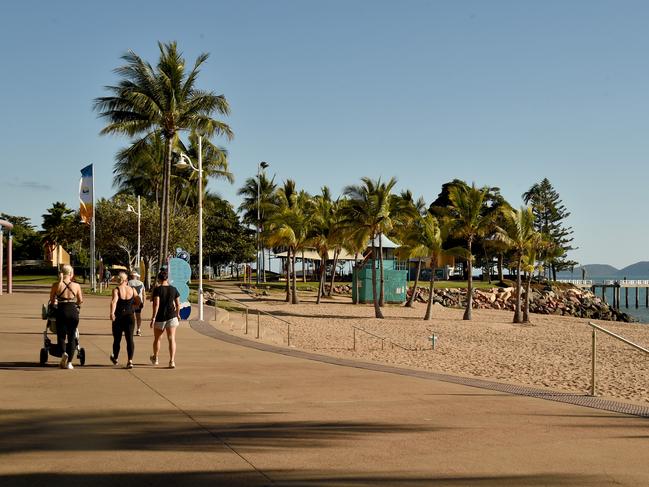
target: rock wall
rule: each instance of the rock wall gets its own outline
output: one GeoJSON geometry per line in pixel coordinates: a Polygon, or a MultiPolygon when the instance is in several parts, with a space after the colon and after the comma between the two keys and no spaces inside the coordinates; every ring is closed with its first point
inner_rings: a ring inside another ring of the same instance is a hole
{"type": "MultiPolygon", "coordinates": [[[[632,322],[636,320],[628,314],[614,309],[590,291],[576,288],[558,289],[546,288],[542,290],[532,288],[530,298],[530,313],[570,316],[602,320],[632,322]]],[[[516,288],[494,288],[490,290],[474,290],[474,309],[496,309],[513,311],[515,307],[516,293],[516,288]]],[[[460,308],[466,306],[466,289],[452,289],[435,289],[434,301],[444,306],[460,308]]],[[[427,302],[429,294],[428,288],[418,287],[415,299],[420,302],[427,302]]],[[[412,292],[412,289],[408,289],[408,298],[412,292]]]]}

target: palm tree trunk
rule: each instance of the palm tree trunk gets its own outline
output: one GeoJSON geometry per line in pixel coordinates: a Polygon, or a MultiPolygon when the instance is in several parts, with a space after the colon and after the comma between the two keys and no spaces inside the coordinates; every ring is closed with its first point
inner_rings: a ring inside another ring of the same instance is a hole
{"type": "Polygon", "coordinates": [[[384,268],[383,255],[382,238],[382,234],[379,234],[379,250],[380,256],[379,254],[380,276],[380,289],[379,306],[383,307],[385,303],[384,302],[384,268]]]}
{"type": "Polygon", "coordinates": [[[521,271],[522,263],[521,265],[522,256],[519,255],[517,259],[517,285],[516,290],[517,293],[515,305],[515,310],[513,319],[513,323],[521,323],[521,302],[522,294],[521,271]]]}
{"type": "Polygon", "coordinates": [[[166,213],[166,208],[168,200],[168,187],[167,168],[167,164],[170,158],[172,147],[172,138],[168,136],[164,163],[163,168],[162,191],[160,209],[160,218],[159,222],[160,228],[159,249],[158,260],[158,269],[160,269],[165,262],[166,258],[165,242],[166,226],[166,221],[165,217],[166,213]]]}
{"type": "Polygon", "coordinates": [[[299,304],[299,300],[297,292],[296,279],[296,271],[295,273],[296,265],[295,267],[296,261],[296,253],[295,249],[292,253],[292,270],[293,268],[292,277],[292,304],[299,304]]]}
{"type": "Polygon", "coordinates": [[[463,316],[463,320],[472,320],[472,305],[473,300],[472,291],[472,254],[471,256],[472,248],[472,243],[470,239],[468,243],[468,248],[469,256],[467,262],[467,268],[468,272],[467,281],[467,303],[464,315],[463,316]]]}
{"type": "Polygon", "coordinates": [[[373,240],[372,247],[372,285],[373,303],[375,311],[375,317],[378,318],[383,319],[384,317],[381,310],[379,305],[376,286],[377,282],[376,269],[376,248],[373,240]]]}
{"type": "Polygon", "coordinates": [[[529,314],[530,294],[531,282],[533,273],[531,272],[526,278],[525,294],[525,298],[523,310],[523,318],[522,323],[530,323],[529,314]]]}
{"type": "Polygon", "coordinates": [[[426,311],[424,319],[427,321],[431,319],[432,311],[432,306],[434,299],[434,283],[435,279],[434,264],[433,267],[433,272],[431,272],[431,275],[429,289],[429,297],[426,311]]]}
{"type": "Polygon", "coordinates": [[[340,252],[341,251],[337,248],[334,252],[334,258],[332,272],[330,287],[328,294],[329,297],[331,297],[333,291],[335,280],[337,263],[340,252]]]}
{"type": "Polygon", "coordinates": [[[499,282],[502,282],[504,278],[503,273],[503,264],[504,258],[502,253],[499,253],[498,258],[498,276],[499,282]]]}
{"type": "Polygon", "coordinates": [[[359,279],[358,256],[358,252],[356,252],[352,272],[353,270],[353,284],[355,288],[356,293],[353,293],[353,304],[359,304],[359,289],[360,291],[359,283],[359,279]]]}
{"type": "MultiPolygon", "coordinates": [[[[413,287],[413,289],[411,295],[406,304],[406,307],[412,307],[415,297],[416,293],[417,295],[418,283],[422,264],[422,260],[420,257],[418,260],[415,281],[413,287]]],[[[434,274],[434,266],[432,266],[433,268],[432,270],[434,274]]]]}
{"type": "Polygon", "coordinates": [[[326,266],[326,260],[322,257],[321,256],[320,273],[319,287],[318,289],[317,304],[320,304],[321,300],[321,296],[323,295],[324,291],[324,287],[325,277],[324,273],[326,266]]]}
{"type": "Polygon", "coordinates": [[[170,210],[169,197],[171,190],[171,171],[172,149],[173,139],[171,136],[168,142],[168,148],[166,156],[166,173],[167,181],[165,217],[165,224],[164,247],[164,262],[166,262],[167,257],[169,254],[169,243],[170,221],[170,210]]]}
{"type": "Polygon", "coordinates": [[[291,271],[290,273],[291,265],[291,255],[290,246],[287,250],[286,271],[286,297],[285,301],[288,302],[292,301],[291,300],[290,295],[290,287],[291,271]]]}
{"type": "Polygon", "coordinates": [[[485,246],[484,254],[488,272],[488,281],[490,285],[492,282],[492,268],[490,259],[485,246]]]}
{"type": "Polygon", "coordinates": [[[266,283],[266,267],[265,248],[264,250],[263,245],[262,243],[261,255],[261,259],[262,277],[262,282],[266,283]]]}

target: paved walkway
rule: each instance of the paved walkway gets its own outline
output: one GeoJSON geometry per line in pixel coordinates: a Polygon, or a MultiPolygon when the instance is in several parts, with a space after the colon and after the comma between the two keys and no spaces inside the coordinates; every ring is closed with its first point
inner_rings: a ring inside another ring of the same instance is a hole
{"type": "Polygon", "coordinates": [[[37,366],[44,324],[39,315],[46,294],[41,290],[0,296],[0,485],[76,485],[309,486],[436,486],[649,485],[649,423],[646,419],[444,382],[334,365],[257,350],[209,338],[184,325],[179,331],[178,369],[148,366],[151,332],[137,339],[135,370],[114,367],[108,361],[111,345],[107,298],[88,297],[82,312],[81,339],[87,355],[87,366],[68,371],[58,369],[53,358],[46,369],[37,366]]]}

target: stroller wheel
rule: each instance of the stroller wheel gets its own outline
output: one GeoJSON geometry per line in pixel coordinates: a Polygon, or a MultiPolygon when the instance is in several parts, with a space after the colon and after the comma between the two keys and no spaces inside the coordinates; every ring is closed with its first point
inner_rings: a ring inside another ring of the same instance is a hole
{"type": "Polygon", "coordinates": [[[48,352],[45,348],[41,348],[40,353],[40,358],[39,362],[41,366],[45,366],[48,360],[48,352]]]}
{"type": "Polygon", "coordinates": [[[78,356],[81,367],[82,366],[85,364],[85,350],[84,348],[80,348],[78,352],[78,356]]]}

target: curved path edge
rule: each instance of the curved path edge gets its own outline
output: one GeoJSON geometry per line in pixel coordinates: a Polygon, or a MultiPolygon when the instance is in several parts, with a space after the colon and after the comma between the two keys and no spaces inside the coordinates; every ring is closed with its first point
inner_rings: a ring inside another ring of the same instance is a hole
{"type": "Polygon", "coordinates": [[[641,417],[649,418],[649,407],[615,401],[584,395],[562,392],[556,392],[530,387],[509,384],[475,378],[471,378],[420,370],[404,368],[376,363],[330,356],[255,341],[240,337],[218,330],[207,322],[195,321],[190,320],[190,327],[202,335],[236,345],[297,358],[341,366],[387,373],[451,383],[511,394],[541,399],[641,417]]]}

